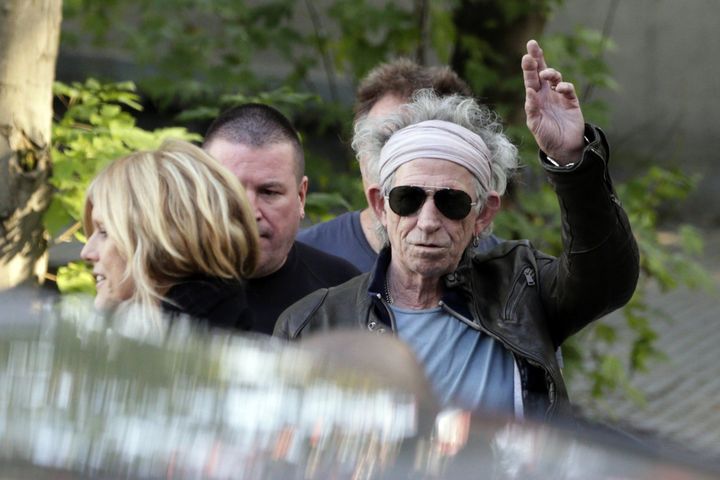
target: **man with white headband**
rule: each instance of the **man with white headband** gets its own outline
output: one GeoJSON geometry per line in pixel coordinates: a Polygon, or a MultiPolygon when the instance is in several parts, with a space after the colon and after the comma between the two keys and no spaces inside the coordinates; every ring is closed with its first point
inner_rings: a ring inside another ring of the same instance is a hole
{"type": "Polygon", "coordinates": [[[352,327],[396,335],[411,346],[424,368],[442,406],[545,418],[571,413],[568,396],[555,353],[564,340],[594,320],[626,303],[634,292],[639,271],[638,250],[627,219],[614,192],[608,171],[609,148],[602,130],[585,123],[573,85],[563,81],[560,72],[546,66],[540,45],[531,40],[521,63],[525,82],[527,123],[540,149],[540,160],[558,196],[562,218],[563,253],[557,258],[541,253],[526,240],[504,242],[488,253],[474,252],[471,246],[489,233],[509,177],[517,167],[517,150],[504,135],[495,115],[470,98],[457,96],[440,98],[428,91],[419,93],[401,111],[378,122],[368,120],[357,126],[353,146],[379,165],[379,184],[369,188],[373,210],[387,231],[389,243],[381,252],[374,270],[336,287],[317,291],[288,308],[277,321],[275,335],[293,340],[317,331],[352,327]]]}
{"type": "MultiPolygon", "coordinates": [[[[353,126],[363,124],[370,118],[377,120],[396,111],[411,100],[412,94],[422,89],[432,89],[438,96],[459,95],[472,96],[471,88],[448,66],[423,66],[405,58],[399,58],[376,66],[360,81],[356,94],[353,126]]],[[[313,225],[298,232],[297,240],[330,254],[347,260],[363,273],[371,270],[375,264],[378,254],[386,240],[386,235],[370,206],[369,188],[378,182],[378,166],[374,158],[372,163],[361,150],[357,155],[363,187],[368,204],[364,209],[343,213],[330,220],[313,225]]],[[[474,249],[485,252],[495,247],[501,240],[492,234],[481,240],[474,249]]]]}

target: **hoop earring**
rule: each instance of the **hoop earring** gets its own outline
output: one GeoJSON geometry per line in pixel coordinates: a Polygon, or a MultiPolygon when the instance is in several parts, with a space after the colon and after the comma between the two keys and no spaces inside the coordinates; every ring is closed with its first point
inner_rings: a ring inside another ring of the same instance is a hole
{"type": "Polygon", "coordinates": [[[480,235],[474,235],[472,240],[472,244],[473,248],[477,248],[479,246],[480,242],[480,235]]]}

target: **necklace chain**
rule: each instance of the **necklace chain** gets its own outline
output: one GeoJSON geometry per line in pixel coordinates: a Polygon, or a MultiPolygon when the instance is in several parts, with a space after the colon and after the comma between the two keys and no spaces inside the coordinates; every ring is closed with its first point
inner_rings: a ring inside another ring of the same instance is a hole
{"type": "Polygon", "coordinates": [[[388,280],[388,275],[386,275],[384,287],[385,287],[385,299],[388,304],[392,305],[393,303],[393,299],[390,293],[389,285],[388,280]]]}

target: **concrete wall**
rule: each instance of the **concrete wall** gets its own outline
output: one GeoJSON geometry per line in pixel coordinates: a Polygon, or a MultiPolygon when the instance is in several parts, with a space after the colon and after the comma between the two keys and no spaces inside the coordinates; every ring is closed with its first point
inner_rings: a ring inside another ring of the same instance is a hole
{"type": "Polygon", "coordinates": [[[643,167],[652,162],[667,167],[677,167],[686,172],[701,175],[702,179],[697,190],[682,209],[682,215],[697,223],[720,225],[720,62],[715,60],[720,52],[720,0],[566,0],[565,5],[547,26],[548,32],[568,30],[579,24],[600,30],[608,20],[609,34],[617,48],[608,53],[606,58],[620,87],[619,91],[602,93],[611,106],[611,117],[606,129],[610,135],[614,149],[613,162],[617,165],[623,162],[632,162],[633,166],[643,167]]]}

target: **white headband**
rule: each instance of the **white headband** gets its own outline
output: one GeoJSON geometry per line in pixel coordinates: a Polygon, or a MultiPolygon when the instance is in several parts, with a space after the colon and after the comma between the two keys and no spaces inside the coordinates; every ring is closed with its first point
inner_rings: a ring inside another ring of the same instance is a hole
{"type": "Polygon", "coordinates": [[[379,163],[379,176],[381,185],[402,165],[410,161],[423,158],[430,158],[451,161],[466,168],[475,176],[486,191],[490,191],[491,177],[491,155],[487,146],[481,137],[468,129],[454,123],[440,120],[428,120],[411,125],[395,132],[381,149],[379,163]]]}

